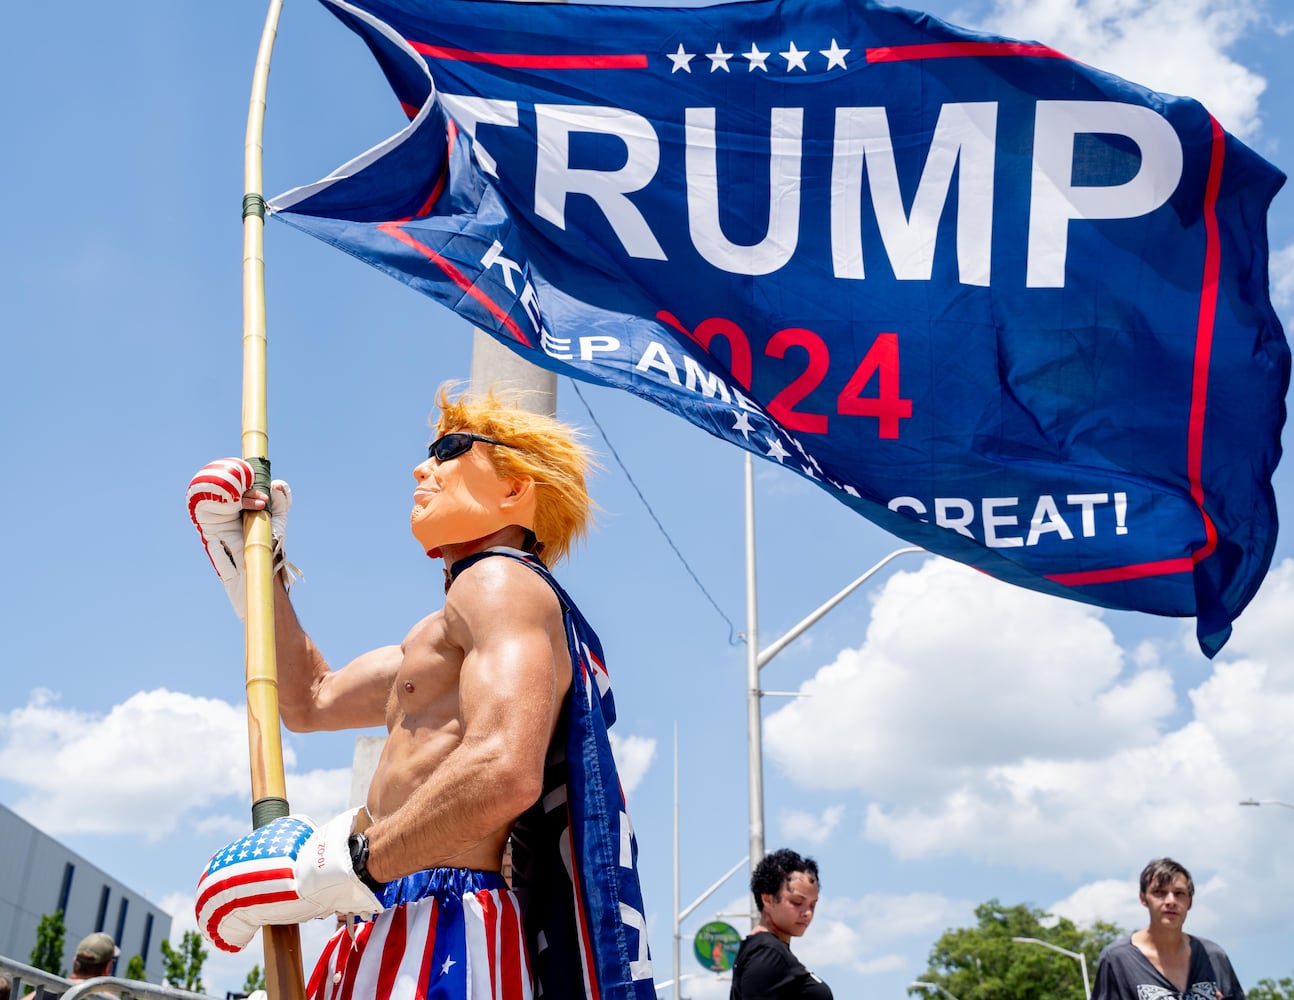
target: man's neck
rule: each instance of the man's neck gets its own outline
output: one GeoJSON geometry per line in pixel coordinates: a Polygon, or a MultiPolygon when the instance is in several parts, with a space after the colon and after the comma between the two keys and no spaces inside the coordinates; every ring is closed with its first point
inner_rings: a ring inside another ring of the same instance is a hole
{"type": "Polygon", "coordinates": [[[1143,946],[1148,945],[1156,954],[1166,956],[1176,954],[1182,950],[1188,940],[1187,936],[1181,927],[1166,927],[1156,926],[1152,924],[1138,933],[1139,940],[1133,942],[1143,946]]]}
{"type": "Polygon", "coordinates": [[[501,546],[515,548],[523,548],[527,535],[525,528],[516,524],[506,526],[490,534],[468,542],[447,544],[440,548],[445,567],[450,570],[456,562],[487,549],[501,546]]]}

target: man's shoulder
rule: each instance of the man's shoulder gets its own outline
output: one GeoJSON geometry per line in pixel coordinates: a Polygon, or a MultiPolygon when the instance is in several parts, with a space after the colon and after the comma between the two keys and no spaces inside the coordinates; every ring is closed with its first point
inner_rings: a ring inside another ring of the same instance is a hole
{"type": "Polygon", "coordinates": [[[1101,954],[1116,952],[1124,949],[1136,947],[1132,943],[1131,934],[1123,934],[1106,945],[1102,950],[1101,954]]]}
{"type": "Polygon", "coordinates": [[[1198,943],[1206,954],[1212,959],[1220,958],[1229,961],[1226,951],[1222,946],[1211,940],[1196,935],[1192,935],[1193,939],[1198,943]]]}
{"type": "Polygon", "coordinates": [[[518,550],[502,549],[489,549],[474,556],[463,566],[456,565],[452,583],[447,592],[446,605],[467,599],[473,602],[497,600],[514,601],[519,596],[531,596],[534,600],[546,601],[550,598],[560,603],[556,582],[542,564],[518,550]]]}
{"type": "Polygon", "coordinates": [[[1132,942],[1130,933],[1117,938],[1105,946],[1100,953],[1097,964],[1129,958],[1140,952],[1132,942]]]}

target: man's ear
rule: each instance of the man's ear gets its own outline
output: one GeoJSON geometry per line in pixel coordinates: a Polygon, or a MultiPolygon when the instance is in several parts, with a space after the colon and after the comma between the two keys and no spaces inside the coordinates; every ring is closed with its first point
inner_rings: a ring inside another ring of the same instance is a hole
{"type": "Polygon", "coordinates": [[[503,509],[508,510],[533,510],[536,496],[536,487],[534,478],[529,476],[520,476],[505,480],[506,489],[505,494],[500,502],[503,509]]]}

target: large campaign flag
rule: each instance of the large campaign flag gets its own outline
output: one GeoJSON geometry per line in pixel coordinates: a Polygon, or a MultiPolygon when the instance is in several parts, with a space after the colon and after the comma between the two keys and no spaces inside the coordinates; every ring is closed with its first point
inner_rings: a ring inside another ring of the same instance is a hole
{"type": "Polygon", "coordinates": [[[1277,461],[1291,355],[1269,300],[1265,214],[1284,175],[1222,129],[1199,102],[1152,92],[1045,47],[958,29],[932,17],[863,0],[763,0],[684,9],[456,0],[321,0],[368,44],[411,120],[409,126],[324,179],[271,201],[276,216],[369,262],[448,306],[543,368],[633,392],[736,444],[802,474],[893,534],[1017,584],[1095,604],[1196,618],[1201,647],[1212,656],[1267,572],[1278,526],[1270,479],[1277,461]]]}

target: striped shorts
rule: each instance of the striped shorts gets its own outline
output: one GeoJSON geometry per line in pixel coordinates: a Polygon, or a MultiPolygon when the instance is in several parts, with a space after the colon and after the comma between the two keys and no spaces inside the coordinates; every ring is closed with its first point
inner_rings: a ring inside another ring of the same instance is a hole
{"type": "Polygon", "coordinates": [[[432,869],[389,883],[381,898],[386,908],[374,920],[338,930],[328,942],[307,985],[307,1000],[533,1000],[531,969],[516,897],[499,874],[468,869],[432,869]]]}

